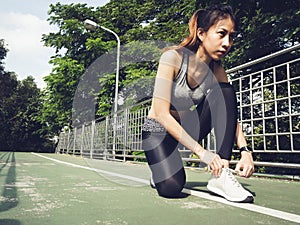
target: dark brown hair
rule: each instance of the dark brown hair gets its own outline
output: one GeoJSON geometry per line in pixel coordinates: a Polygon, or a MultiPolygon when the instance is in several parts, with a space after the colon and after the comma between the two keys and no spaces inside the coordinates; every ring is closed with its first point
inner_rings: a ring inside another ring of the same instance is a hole
{"type": "Polygon", "coordinates": [[[236,19],[233,13],[231,6],[225,5],[215,5],[207,9],[200,9],[195,12],[190,19],[189,24],[189,36],[184,39],[177,48],[186,48],[195,53],[198,49],[201,43],[201,42],[197,35],[197,29],[202,28],[205,32],[209,30],[209,28],[222,19],[231,18],[235,25],[236,27],[236,19]]]}

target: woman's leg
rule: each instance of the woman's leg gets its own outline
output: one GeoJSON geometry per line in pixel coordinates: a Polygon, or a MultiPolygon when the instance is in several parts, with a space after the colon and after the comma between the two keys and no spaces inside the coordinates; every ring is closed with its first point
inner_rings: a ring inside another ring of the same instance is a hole
{"type": "Polygon", "coordinates": [[[212,121],[212,125],[214,128],[216,139],[217,154],[218,153],[222,159],[231,160],[232,152],[233,147],[235,138],[237,123],[237,105],[236,94],[233,86],[228,83],[220,83],[217,87],[217,91],[213,92],[209,94],[207,99],[210,105],[211,109],[212,121]]]}
{"type": "Polygon", "coordinates": [[[236,131],[237,121],[237,104],[235,92],[233,87],[228,83],[220,83],[213,87],[208,94],[205,99],[202,103],[197,106],[197,111],[191,112],[184,116],[182,120],[182,124],[190,135],[196,140],[197,136],[199,141],[206,137],[210,133],[212,128],[214,129],[216,140],[217,153],[219,154],[222,159],[227,160],[231,159],[233,145],[236,131]]]}
{"type": "Polygon", "coordinates": [[[143,131],[142,136],[142,147],[145,152],[148,163],[152,172],[153,179],[156,188],[159,194],[164,197],[177,197],[181,192],[184,186],[186,181],[186,177],[181,158],[178,149],[178,143],[172,136],[167,133],[155,133],[147,132],[143,131]]]}

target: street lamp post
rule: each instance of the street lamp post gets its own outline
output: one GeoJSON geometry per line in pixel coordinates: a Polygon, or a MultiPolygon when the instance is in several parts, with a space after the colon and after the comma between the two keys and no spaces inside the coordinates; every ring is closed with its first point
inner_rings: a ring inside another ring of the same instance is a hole
{"type": "MultiPolygon", "coordinates": [[[[97,24],[97,23],[91,20],[87,19],[84,21],[84,25],[86,29],[91,30],[95,30],[98,28],[100,28],[109,32],[113,34],[117,40],[117,63],[116,68],[115,87],[114,107],[114,117],[113,136],[113,159],[115,159],[116,142],[116,138],[117,120],[118,100],[118,89],[119,77],[120,57],[120,40],[118,35],[113,31],[107,28],[97,24]]],[[[106,160],[106,155],[105,158],[106,160]]]]}
{"type": "Polygon", "coordinates": [[[113,31],[107,28],[97,24],[97,23],[91,20],[87,19],[84,22],[85,28],[89,30],[95,30],[98,28],[100,28],[109,32],[113,34],[117,40],[117,61],[116,70],[115,85],[115,89],[114,106],[114,113],[116,113],[118,108],[118,90],[119,76],[120,58],[120,40],[118,35],[113,31]]]}

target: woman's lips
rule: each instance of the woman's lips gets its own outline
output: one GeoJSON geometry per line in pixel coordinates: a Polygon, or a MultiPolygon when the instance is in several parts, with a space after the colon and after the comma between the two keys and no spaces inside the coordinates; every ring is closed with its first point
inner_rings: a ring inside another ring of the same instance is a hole
{"type": "Polygon", "coordinates": [[[219,56],[224,56],[226,53],[226,51],[218,51],[215,53],[219,56]]]}

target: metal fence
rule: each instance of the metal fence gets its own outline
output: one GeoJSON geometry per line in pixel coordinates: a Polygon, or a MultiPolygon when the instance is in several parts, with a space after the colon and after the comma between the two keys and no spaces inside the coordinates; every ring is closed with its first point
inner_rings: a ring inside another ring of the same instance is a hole
{"type": "MultiPolygon", "coordinates": [[[[231,82],[237,92],[239,119],[249,144],[253,148],[255,153],[294,153],[296,158],[300,156],[300,59],[297,55],[300,45],[298,45],[234,68],[227,71],[232,77],[231,82]],[[262,69],[254,70],[258,65],[266,62],[267,60],[277,58],[283,55],[292,52],[296,55],[295,59],[262,69]]],[[[143,160],[145,159],[141,145],[141,129],[143,122],[147,115],[150,105],[150,101],[146,101],[137,105],[130,107],[111,115],[73,129],[72,131],[65,132],[61,132],[59,136],[59,141],[56,149],[56,153],[73,154],[91,158],[111,160],[143,160]]],[[[256,165],[263,165],[280,166],[292,168],[300,168],[299,164],[286,163],[282,164],[274,162],[255,162],[256,165]]],[[[187,162],[200,162],[186,148],[181,150],[183,160],[187,162]]],[[[212,132],[205,141],[201,142],[203,146],[208,149],[213,149],[214,140],[212,132]]]]}

